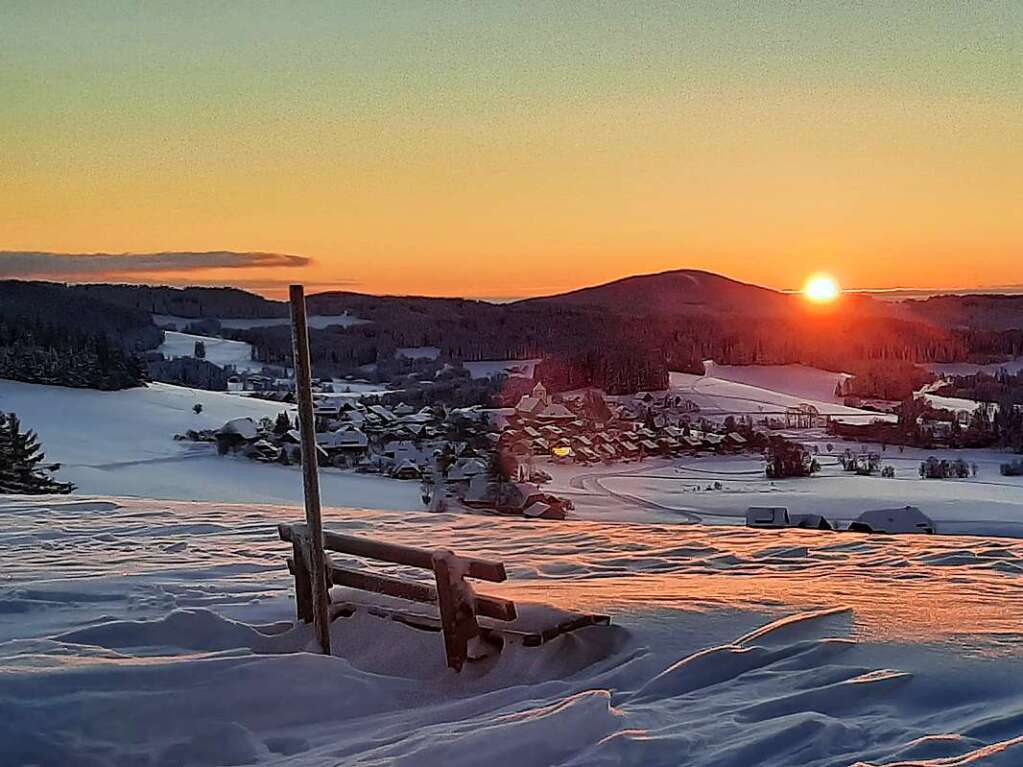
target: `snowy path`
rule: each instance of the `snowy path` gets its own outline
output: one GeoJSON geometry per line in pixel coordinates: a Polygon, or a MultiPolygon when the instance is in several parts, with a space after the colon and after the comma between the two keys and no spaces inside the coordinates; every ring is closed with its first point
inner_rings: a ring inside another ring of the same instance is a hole
{"type": "Polygon", "coordinates": [[[486,589],[518,600],[612,613],[615,626],[586,629],[535,651],[509,646],[500,656],[454,676],[444,670],[439,636],[365,616],[333,623],[336,659],[307,654],[308,629],[289,629],[294,601],[273,523],[301,516],[297,507],[181,503],[134,500],[8,498],[0,502],[0,555],[5,563],[0,594],[0,626],[0,745],[4,765],[340,765],[678,765],[704,767],[886,765],[1009,767],[1023,762],[1023,630],[1016,609],[1023,595],[1023,541],[944,537],[891,538],[685,525],[526,522],[464,515],[403,514],[329,509],[327,527],[402,542],[450,547],[507,561],[510,581],[486,589]]]}

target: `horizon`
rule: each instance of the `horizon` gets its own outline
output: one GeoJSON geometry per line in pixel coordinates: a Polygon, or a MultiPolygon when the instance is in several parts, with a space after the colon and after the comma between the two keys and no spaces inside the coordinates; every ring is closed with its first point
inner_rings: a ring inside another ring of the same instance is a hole
{"type": "Polygon", "coordinates": [[[775,5],[763,8],[700,3],[684,8],[525,4],[333,6],[315,1],[291,6],[165,8],[115,2],[61,5],[66,23],[54,28],[52,6],[8,3],[0,39],[5,61],[1,214],[0,270],[11,277],[225,283],[259,291],[278,291],[291,281],[374,294],[476,295],[496,299],[552,293],[687,265],[780,290],[798,287],[810,273],[830,272],[846,290],[893,290],[922,283],[939,292],[1023,283],[1018,204],[1023,197],[1023,127],[1019,120],[1023,7],[1017,4],[868,7],[775,5]]]}
{"type": "MultiPolygon", "coordinates": [[[[652,276],[679,271],[706,271],[702,270],[688,270],[683,268],[659,272],[628,274],[603,283],[590,283],[577,285],[562,289],[514,296],[446,294],[369,292],[316,284],[304,284],[308,296],[341,291],[342,292],[378,297],[458,299],[503,304],[561,294],[605,285],[636,277],[652,276]]],[[[182,281],[176,282],[155,280],[63,280],[58,277],[15,277],[11,279],[29,282],[37,281],[71,285],[129,285],[144,287],[184,290],[192,288],[213,289],[237,289],[276,301],[287,301],[288,283],[272,286],[249,287],[242,281],[232,283],[227,281],[207,283],[182,281]]],[[[951,288],[894,287],[890,288],[840,288],[842,294],[863,295],[886,301],[918,300],[941,296],[991,295],[1002,296],[1023,296],[1023,285],[989,285],[987,286],[951,288]]],[[[766,288],[787,294],[803,294],[805,287],[772,288],[754,283],[747,283],[732,276],[708,272],[729,280],[766,288]]]]}

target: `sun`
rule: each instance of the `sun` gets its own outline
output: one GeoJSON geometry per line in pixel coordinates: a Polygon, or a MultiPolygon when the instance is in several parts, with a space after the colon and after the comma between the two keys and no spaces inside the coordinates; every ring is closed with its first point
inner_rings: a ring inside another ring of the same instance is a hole
{"type": "Polygon", "coordinates": [[[841,292],[837,281],[829,275],[820,273],[810,276],[804,284],[803,293],[806,298],[815,303],[829,303],[835,300],[841,292]]]}

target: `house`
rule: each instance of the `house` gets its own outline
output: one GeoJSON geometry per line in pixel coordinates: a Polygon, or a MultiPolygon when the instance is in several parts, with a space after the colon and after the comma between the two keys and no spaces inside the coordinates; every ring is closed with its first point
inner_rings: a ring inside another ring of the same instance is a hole
{"type": "Polygon", "coordinates": [[[353,427],[343,427],[335,431],[317,435],[317,443],[329,454],[342,453],[359,458],[365,455],[369,448],[369,440],[367,435],[360,429],[353,427]]]}
{"type": "Polygon", "coordinates": [[[222,455],[228,452],[234,452],[246,445],[252,445],[259,437],[259,430],[257,425],[251,417],[242,417],[227,421],[215,434],[218,447],[218,452],[222,455]]]}
{"type": "Polygon", "coordinates": [[[628,459],[637,457],[639,454],[639,448],[631,442],[627,440],[622,440],[620,443],[620,450],[623,456],[628,459]]]}
{"type": "Polygon", "coordinates": [[[258,435],[258,427],[255,421],[250,417],[240,417],[228,421],[218,430],[217,434],[231,435],[236,436],[243,440],[255,440],[258,435]]]}
{"type": "Polygon", "coordinates": [[[381,405],[369,405],[367,408],[367,412],[375,416],[384,423],[391,423],[396,421],[398,417],[389,409],[381,405]]]}
{"type": "Polygon", "coordinates": [[[575,415],[564,405],[560,403],[550,403],[539,412],[535,414],[538,419],[547,421],[556,420],[566,420],[570,421],[575,419],[575,415]]]}
{"type": "Polygon", "coordinates": [[[340,415],[340,405],[335,402],[327,400],[320,400],[315,402],[313,407],[314,416],[318,418],[337,419],[340,415]]]}
{"type": "Polygon", "coordinates": [[[461,484],[467,488],[474,480],[478,476],[486,476],[487,472],[487,466],[481,459],[475,458],[460,458],[448,468],[445,477],[446,483],[457,485],[461,484]]]}
{"type": "Polygon", "coordinates": [[[522,415],[532,415],[542,409],[544,405],[541,401],[529,395],[523,395],[515,406],[516,412],[522,415]]]}
{"type": "Polygon", "coordinates": [[[704,443],[712,447],[717,447],[721,445],[725,439],[724,435],[708,432],[703,433],[703,439],[704,443]]]}
{"type": "Polygon", "coordinates": [[[271,462],[275,461],[279,458],[281,450],[265,439],[259,439],[247,447],[245,455],[252,459],[262,462],[271,462]]]}
{"type": "Polygon", "coordinates": [[[432,465],[433,457],[433,450],[419,445],[409,440],[393,440],[383,444],[382,455],[387,462],[394,466],[399,466],[407,461],[419,466],[432,465]]]}
{"type": "Polygon", "coordinates": [[[410,460],[406,460],[397,465],[390,475],[397,479],[407,480],[420,478],[422,473],[419,467],[410,460]]]}

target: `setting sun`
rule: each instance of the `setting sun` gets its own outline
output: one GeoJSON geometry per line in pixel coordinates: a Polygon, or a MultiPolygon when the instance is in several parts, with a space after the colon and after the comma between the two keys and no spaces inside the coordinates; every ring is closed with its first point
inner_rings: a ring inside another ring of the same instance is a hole
{"type": "Polygon", "coordinates": [[[803,292],[807,299],[816,303],[827,303],[836,299],[840,293],[840,289],[835,279],[828,275],[824,274],[817,274],[808,278],[804,286],[803,292]]]}

